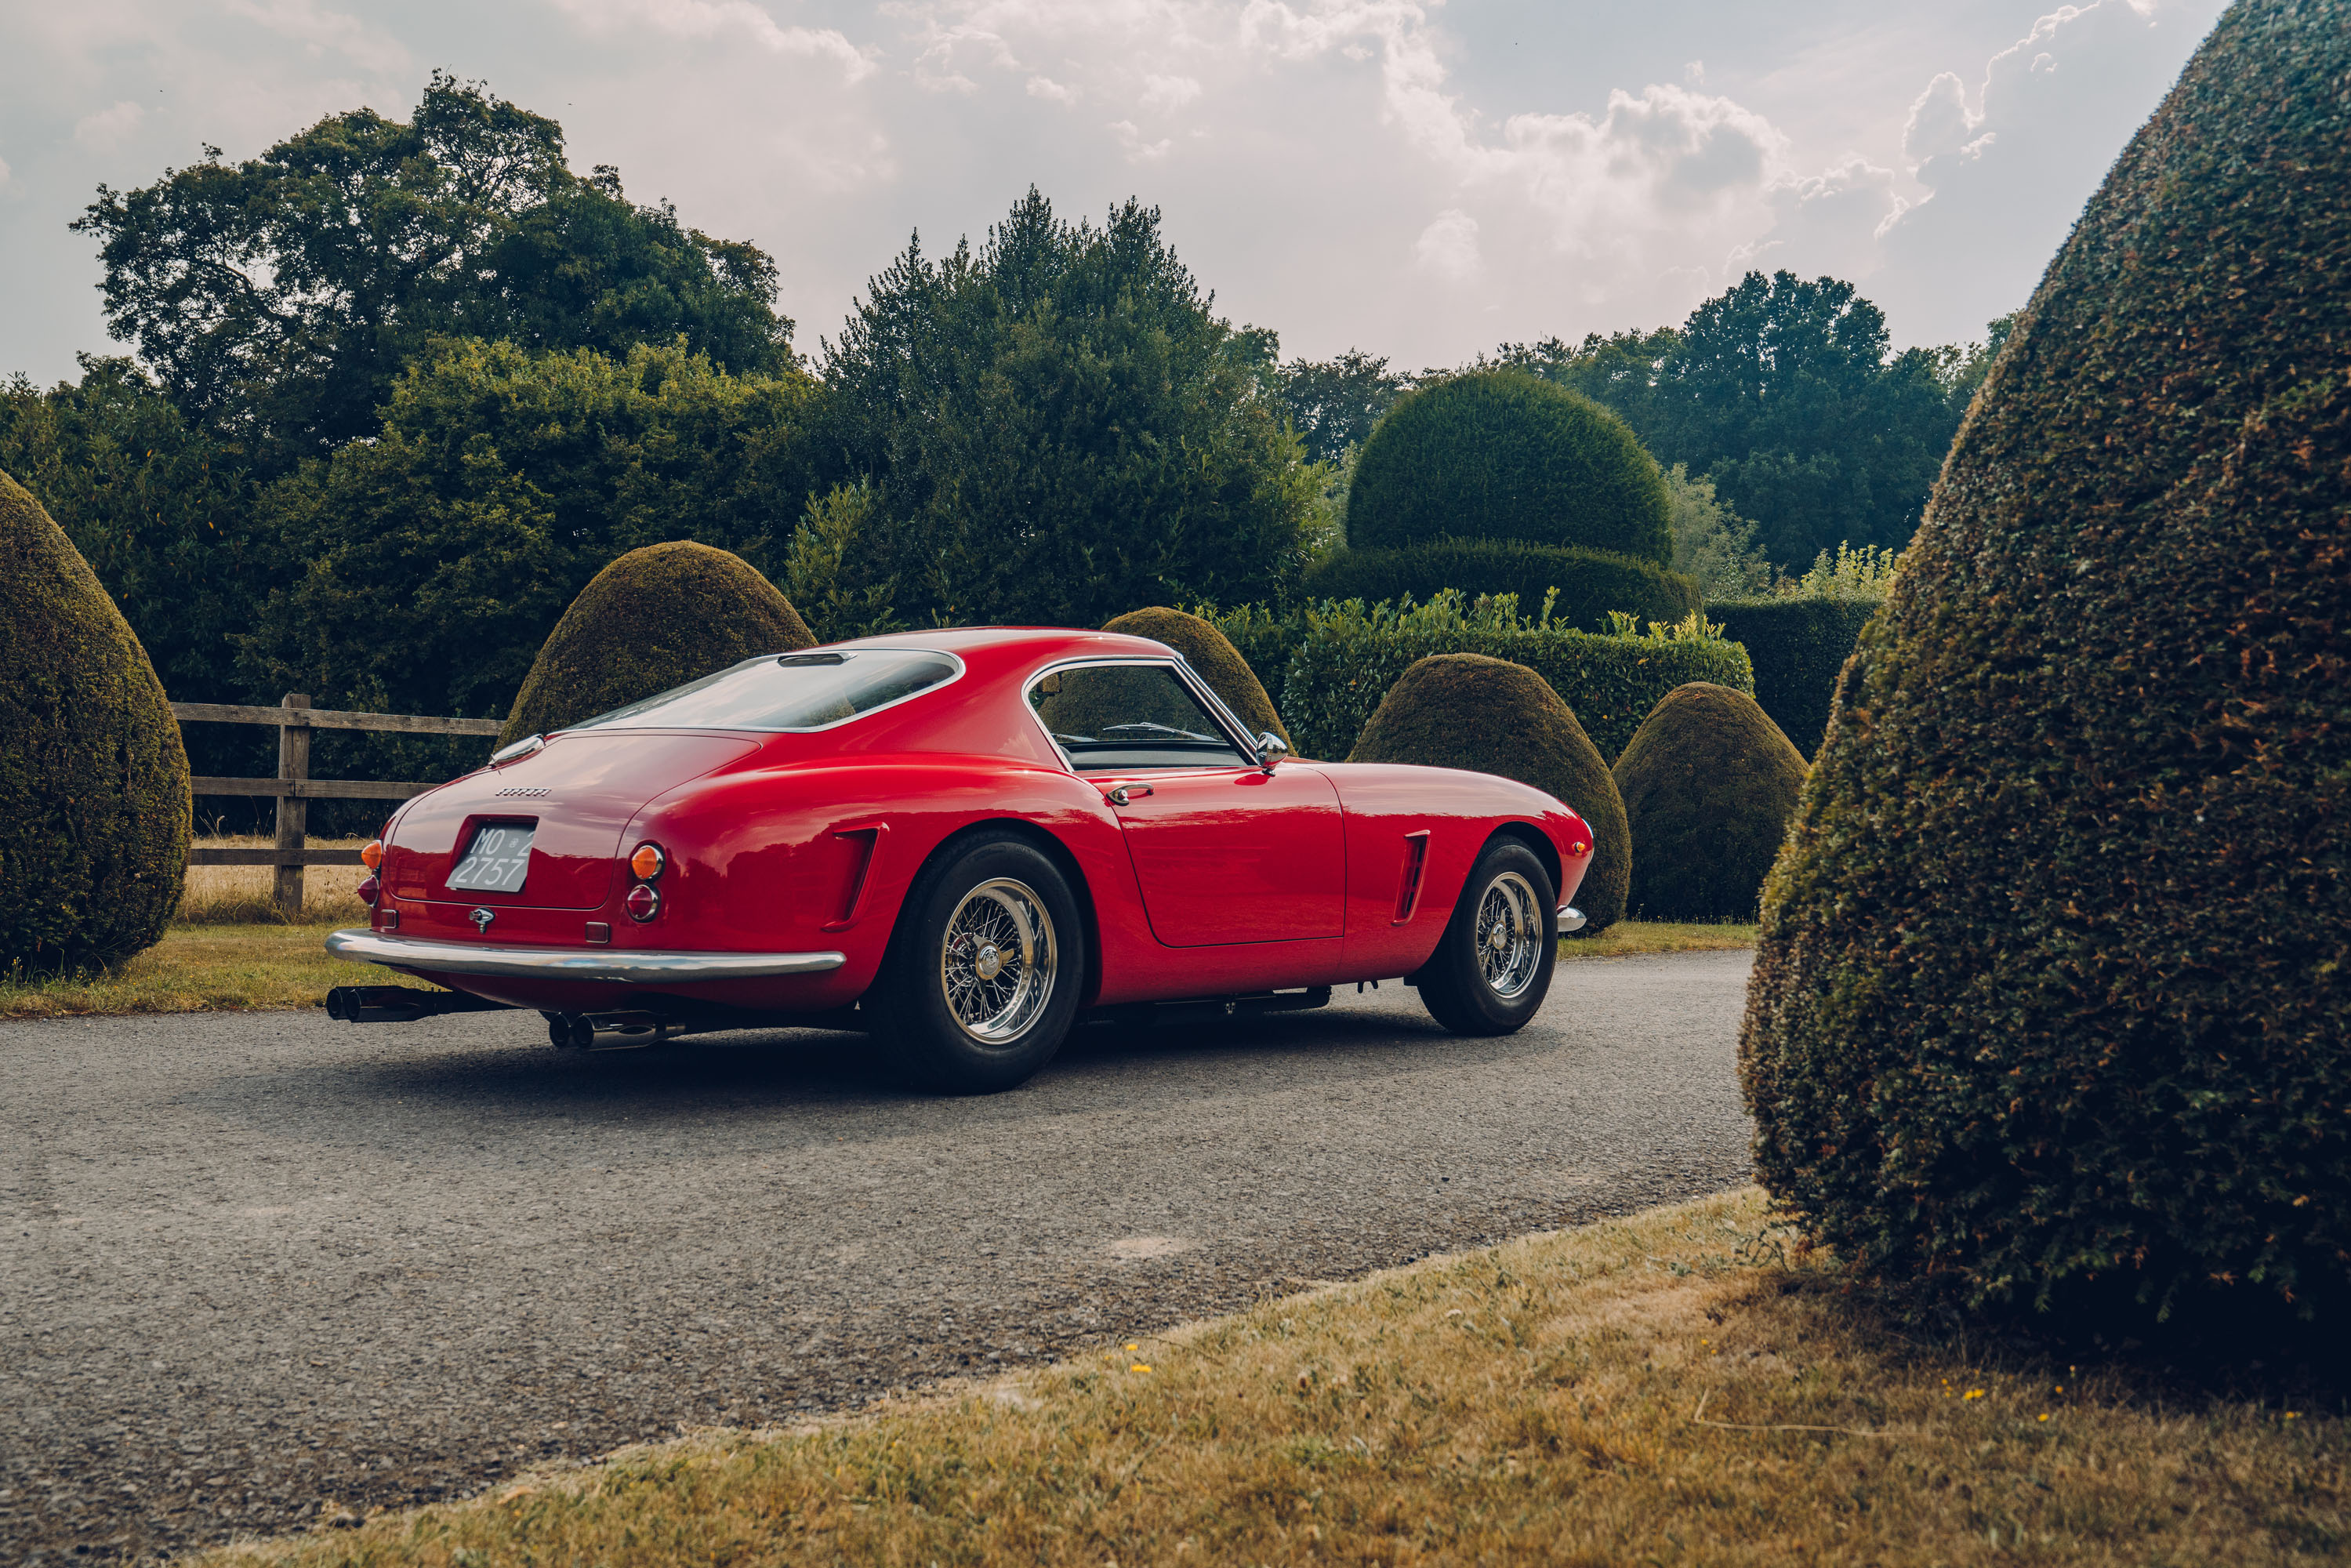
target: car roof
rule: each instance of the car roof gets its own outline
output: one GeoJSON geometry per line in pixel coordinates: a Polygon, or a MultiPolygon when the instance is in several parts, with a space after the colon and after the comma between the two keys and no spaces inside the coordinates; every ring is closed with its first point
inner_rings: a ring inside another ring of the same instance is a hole
{"type": "Polygon", "coordinates": [[[824,645],[834,648],[914,648],[945,651],[961,656],[987,655],[990,664],[1101,656],[1170,657],[1176,651],[1158,642],[1123,634],[1079,629],[1046,627],[961,627],[891,633],[824,645]]]}

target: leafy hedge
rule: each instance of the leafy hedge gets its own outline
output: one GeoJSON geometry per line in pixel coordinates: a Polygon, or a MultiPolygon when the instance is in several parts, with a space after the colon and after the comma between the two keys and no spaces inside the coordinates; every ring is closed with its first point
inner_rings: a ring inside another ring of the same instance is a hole
{"type": "Polygon", "coordinates": [[[1838,599],[1802,597],[1721,601],[1708,606],[1707,616],[1723,625],[1725,636],[1745,646],[1753,666],[1755,699],[1789,739],[1807,758],[1817,752],[1825,731],[1837,677],[1861,631],[1884,601],[1878,598],[1838,599]]]}
{"type": "Polygon", "coordinates": [[[191,779],[180,730],[149,657],[80,553],[31,495],[0,473],[0,581],[12,622],[0,642],[0,976],[16,964],[52,972],[118,962],[156,943],[182,896],[192,819],[191,779]]]}
{"type": "Polygon", "coordinates": [[[1962,1301],[2112,1310],[2131,1301],[2244,1326],[2287,1310],[2338,1321],[2351,1303],[2351,152],[2343,92],[2351,77],[2351,0],[2237,0],[2113,168],[2046,274],[1970,411],[1883,612],[1863,632],[1765,900],[1740,1051],[1761,1180],[1812,1233],[1862,1270],[1941,1283],[1962,1301]]]}
{"type": "Polygon", "coordinates": [[[1704,602],[1695,580],[1643,559],[1593,549],[1530,543],[1519,540],[1446,538],[1395,549],[1347,550],[1315,565],[1306,575],[1306,592],[1315,600],[1361,599],[1369,604],[1410,596],[1425,602],[1440,589],[1456,589],[1469,598],[1510,593],[1526,607],[1541,606],[1555,588],[1550,616],[1553,624],[1587,631],[1605,631],[1611,612],[1629,612],[1638,622],[1678,622],[1704,602]]]}
{"type": "Polygon", "coordinates": [[[1459,595],[1447,591],[1426,605],[1365,604],[1353,600],[1309,607],[1287,674],[1280,706],[1303,757],[1345,758],[1388,689],[1417,660],[1437,653],[1477,653],[1526,665],[1542,676],[1568,705],[1605,761],[1624,749],[1641,720],[1669,690],[1691,681],[1706,681],[1751,693],[1752,674],[1746,653],[1734,643],[1683,635],[1680,627],[1652,635],[1596,634],[1521,621],[1508,596],[1465,612],[1459,595]]]}
{"type": "Polygon", "coordinates": [[[1625,812],[1614,779],[1573,715],[1554,691],[1527,666],[1473,653],[1452,653],[1424,658],[1409,667],[1382,700],[1347,760],[1462,768],[1512,779],[1541,789],[1578,811],[1593,831],[1593,855],[1573,900],[1586,918],[1585,933],[1594,936],[1625,917],[1631,851],[1625,812]]]}
{"type": "Polygon", "coordinates": [[[1155,640],[1174,648],[1255,736],[1271,730],[1287,742],[1290,738],[1259,674],[1226,635],[1207,620],[1174,608],[1156,606],[1126,612],[1108,622],[1102,630],[1155,640]]]}
{"type": "Polygon", "coordinates": [[[1347,500],[1349,541],[1364,549],[1386,549],[1447,537],[1504,538],[1609,550],[1665,564],[1671,559],[1669,497],[1657,464],[1619,416],[1581,395],[1518,371],[1493,371],[1449,378],[1404,396],[1374,429],[1357,460],[1347,500]]]}
{"type": "Polygon", "coordinates": [[[1763,883],[1784,837],[1807,770],[1803,758],[1753,698],[1714,684],[1696,683],[1672,690],[1644,721],[1614,765],[1614,775],[1628,821],[1633,867],[1631,906],[1650,919],[1698,921],[1753,919],[1763,883]]]}

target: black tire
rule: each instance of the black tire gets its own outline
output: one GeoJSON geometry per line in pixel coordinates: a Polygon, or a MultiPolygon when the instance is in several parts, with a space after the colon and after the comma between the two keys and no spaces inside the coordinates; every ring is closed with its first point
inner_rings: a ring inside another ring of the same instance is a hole
{"type": "Polygon", "coordinates": [[[1556,900],[1552,883],[1539,857],[1515,838],[1491,841],[1478,857],[1437,951],[1424,967],[1410,977],[1430,1015],[1451,1033],[1492,1037],[1515,1031],[1531,1019],[1546,997],[1557,961],[1556,900]]]}
{"type": "Polygon", "coordinates": [[[1076,899],[1062,873],[1047,855],[1018,834],[989,831],[957,843],[922,873],[910,892],[874,985],[862,1001],[902,1077],[919,1086],[956,1093],[991,1093],[1018,1086],[1050,1061],[1076,1019],[1086,967],[1085,936],[1076,899]]]}

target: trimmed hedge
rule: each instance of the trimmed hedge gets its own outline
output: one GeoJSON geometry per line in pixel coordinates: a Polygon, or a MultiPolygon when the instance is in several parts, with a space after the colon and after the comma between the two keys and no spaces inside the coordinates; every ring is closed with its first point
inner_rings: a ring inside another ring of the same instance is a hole
{"type": "Polygon", "coordinates": [[[8,605],[9,630],[0,640],[0,971],[17,965],[55,972],[117,963],[156,943],[183,894],[192,824],[191,780],[178,724],[147,654],[82,556],[32,495],[0,472],[0,594],[8,605]]]}
{"type": "Polygon", "coordinates": [[[1761,887],[1783,839],[1807,771],[1805,760],[1753,697],[1711,683],[1691,683],[1670,691],[1641,725],[1613,769],[1629,824],[1634,881],[1629,904],[1646,918],[1680,921],[1752,920],[1761,887]]]}
{"type": "Polygon", "coordinates": [[[1385,695],[1347,758],[1348,762],[1398,763],[1459,768],[1510,778],[1543,790],[1577,810],[1593,831],[1593,855],[1575,904],[1587,919],[1583,934],[1594,935],[1624,918],[1631,851],[1624,803],[1610,771],[1570,708],[1541,676],[1524,665],[1474,653],[1449,653],[1423,658],[1410,666],[1385,695]]]}
{"type": "Polygon", "coordinates": [[[1453,377],[1404,396],[1385,415],[1362,447],[1347,497],[1349,542],[1364,549],[1394,548],[1449,537],[1504,538],[1609,551],[1665,565],[1671,560],[1669,496],[1658,465],[1621,418],[1581,394],[1520,371],[1494,371],[1453,377]]]}
{"type": "Polygon", "coordinates": [[[1389,604],[1368,608],[1355,601],[1308,609],[1284,686],[1282,703],[1303,756],[1345,757],[1390,686],[1417,660],[1437,653],[1477,653],[1526,665],[1542,676],[1570,706],[1604,761],[1621,751],[1649,710],[1673,687],[1698,680],[1751,691],[1753,676],[1745,652],[1734,643],[1645,636],[1624,637],[1523,625],[1497,617],[1462,616],[1457,597],[1448,595],[1436,604],[1399,612],[1389,604]]]}
{"type": "Polygon", "coordinates": [[[675,541],[632,549],[607,565],[579,594],[546,641],[520,690],[498,744],[555,730],[709,674],[759,653],[789,652],[812,646],[815,641],[789,601],[754,568],[730,552],[691,541],[675,541]]]}
{"type": "Polygon", "coordinates": [[[1808,758],[1817,752],[1824,736],[1838,675],[1862,629],[1884,601],[1876,598],[1844,600],[1808,597],[1724,601],[1708,605],[1706,614],[1724,627],[1724,635],[1746,647],[1754,669],[1756,699],[1791,742],[1808,758]]]}
{"type": "Polygon", "coordinates": [[[1411,596],[1425,602],[1440,589],[1458,589],[1466,598],[1514,593],[1522,612],[1538,613],[1552,588],[1560,590],[1550,617],[1552,624],[1586,631],[1606,631],[1611,612],[1627,612],[1638,622],[1677,622],[1704,605],[1697,580],[1645,560],[1593,549],[1534,544],[1510,539],[1441,538],[1395,549],[1348,550],[1317,564],[1306,574],[1305,591],[1311,599],[1361,599],[1369,603],[1411,596]]]}
{"type": "Polygon", "coordinates": [[[1270,729],[1288,742],[1290,737],[1259,679],[1233,643],[1215,624],[1196,615],[1167,607],[1149,607],[1115,617],[1104,626],[1103,631],[1152,639],[1174,648],[1249,728],[1252,737],[1270,729]]]}
{"type": "Polygon", "coordinates": [[[1884,611],[1861,634],[1782,855],[1768,883],[1740,1052],[1761,1179],[1811,1232],[1861,1270],[1940,1283],[1964,1302],[2111,1309],[2133,1301],[2241,1326],[2286,1311],[2327,1317],[2351,1307],[2351,149],[2342,92],[2351,78],[2351,0],[2238,0],[2092,198],[1980,391],[1884,611]]]}

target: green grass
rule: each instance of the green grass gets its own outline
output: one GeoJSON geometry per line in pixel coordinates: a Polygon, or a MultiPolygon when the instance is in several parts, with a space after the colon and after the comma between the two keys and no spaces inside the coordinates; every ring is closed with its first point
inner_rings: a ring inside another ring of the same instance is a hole
{"type": "Polygon", "coordinates": [[[312,924],[173,925],[158,945],[110,972],[37,977],[15,977],[0,982],[0,1018],[18,1019],[85,1015],[286,1009],[321,1005],[330,986],[399,983],[402,977],[382,968],[332,959],[322,948],[326,935],[347,921],[312,924]]]}
{"type": "Polygon", "coordinates": [[[1752,948],[1758,929],[1754,924],[1674,923],[1627,920],[1609,927],[1594,936],[1564,937],[1560,944],[1562,959],[1592,959],[1684,952],[1752,948]]]}

